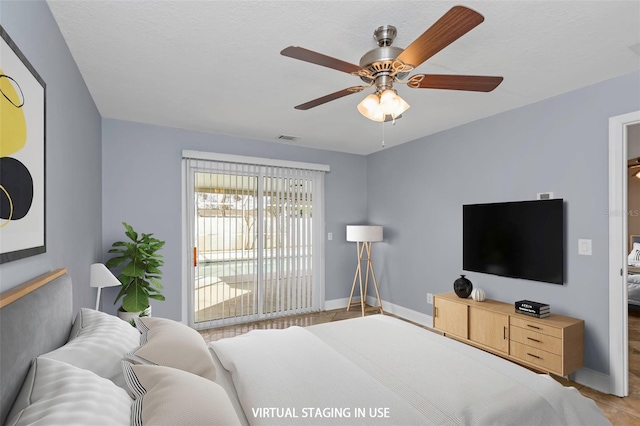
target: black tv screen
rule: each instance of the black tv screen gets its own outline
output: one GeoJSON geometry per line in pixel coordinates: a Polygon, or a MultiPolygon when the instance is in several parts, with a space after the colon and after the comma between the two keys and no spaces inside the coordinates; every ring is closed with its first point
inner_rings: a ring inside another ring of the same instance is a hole
{"type": "Polygon", "coordinates": [[[562,199],[484,204],[463,205],[463,270],[472,271],[509,277],[559,284],[564,284],[564,219],[562,199]]]}

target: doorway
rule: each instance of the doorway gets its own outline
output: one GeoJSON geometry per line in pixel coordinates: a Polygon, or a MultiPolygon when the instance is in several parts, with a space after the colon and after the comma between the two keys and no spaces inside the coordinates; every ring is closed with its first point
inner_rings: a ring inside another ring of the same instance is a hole
{"type": "Polygon", "coordinates": [[[622,397],[627,396],[629,387],[628,328],[627,260],[628,238],[628,158],[629,130],[631,126],[640,123],[640,111],[609,118],[609,207],[608,211],[609,225],[609,328],[610,366],[609,383],[610,393],[622,397]]]}

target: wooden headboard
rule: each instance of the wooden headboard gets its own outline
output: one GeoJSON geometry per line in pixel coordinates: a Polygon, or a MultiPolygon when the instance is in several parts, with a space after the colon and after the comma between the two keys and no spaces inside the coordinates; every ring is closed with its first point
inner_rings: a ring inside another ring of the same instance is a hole
{"type": "Polygon", "coordinates": [[[68,338],[73,318],[72,283],[66,269],[61,268],[42,275],[12,289],[0,294],[0,381],[1,385],[0,424],[4,424],[8,414],[27,374],[33,359],[37,356],[55,349],[65,344],[68,338]]]}

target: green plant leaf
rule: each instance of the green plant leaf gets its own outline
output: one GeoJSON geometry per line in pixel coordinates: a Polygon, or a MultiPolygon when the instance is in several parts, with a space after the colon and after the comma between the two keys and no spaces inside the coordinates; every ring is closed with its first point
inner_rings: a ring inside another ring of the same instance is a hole
{"type": "MultiPolygon", "coordinates": [[[[149,277],[149,280],[156,288],[161,289],[163,288],[162,284],[155,278],[157,277],[149,277]]],[[[159,278],[158,276],[157,278],[159,278]]]]}
{"type": "Polygon", "coordinates": [[[149,297],[147,293],[139,286],[133,286],[128,293],[124,297],[122,303],[123,309],[129,312],[137,312],[141,311],[145,309],[149,306],[149,297]]]}
{"type": "Polygon", "coordinates": [[[127,260],[127,258],[122,256],[120,257],[115,257],[108,260],[105,264],[106,267],[112,269],[110,268],[115,268],[119,266],[127,260]]]}
{"type": "Polygon", "coordinates": [[[128,276],[133,277],[142,277],[145,275],[145,271],[144,264],[135,258],[122,269],[121,273],[128,276]]]}
{"type": "Polygon", "coordinates": [[[157,300],[165,301],[165,296],[158,294],[150,294],[149,297],[150,298],[157,300]]]}

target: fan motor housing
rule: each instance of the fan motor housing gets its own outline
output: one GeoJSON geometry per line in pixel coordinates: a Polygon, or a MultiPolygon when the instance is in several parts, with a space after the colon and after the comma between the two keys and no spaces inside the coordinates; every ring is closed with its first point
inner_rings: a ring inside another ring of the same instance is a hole
{"type": "MultiPolygon", "coordinates": [[[[397,29],[391,25],[385,25],[377,28],[374,32],[373,36],[379,47],[369,51],[362,56],[359,64],[361,68],[368,71],[369,75],[361,75],[360,78],[365,82],[371,84],[377,77],[385,75],[391,75],[393,71],[393,63],[398,56],[402,53],[404,49],[391,45],[397,34],[397,29]]],[[[402,80],[409,72],[404,73],[398,73],[395,77],[402,80]]]]}

